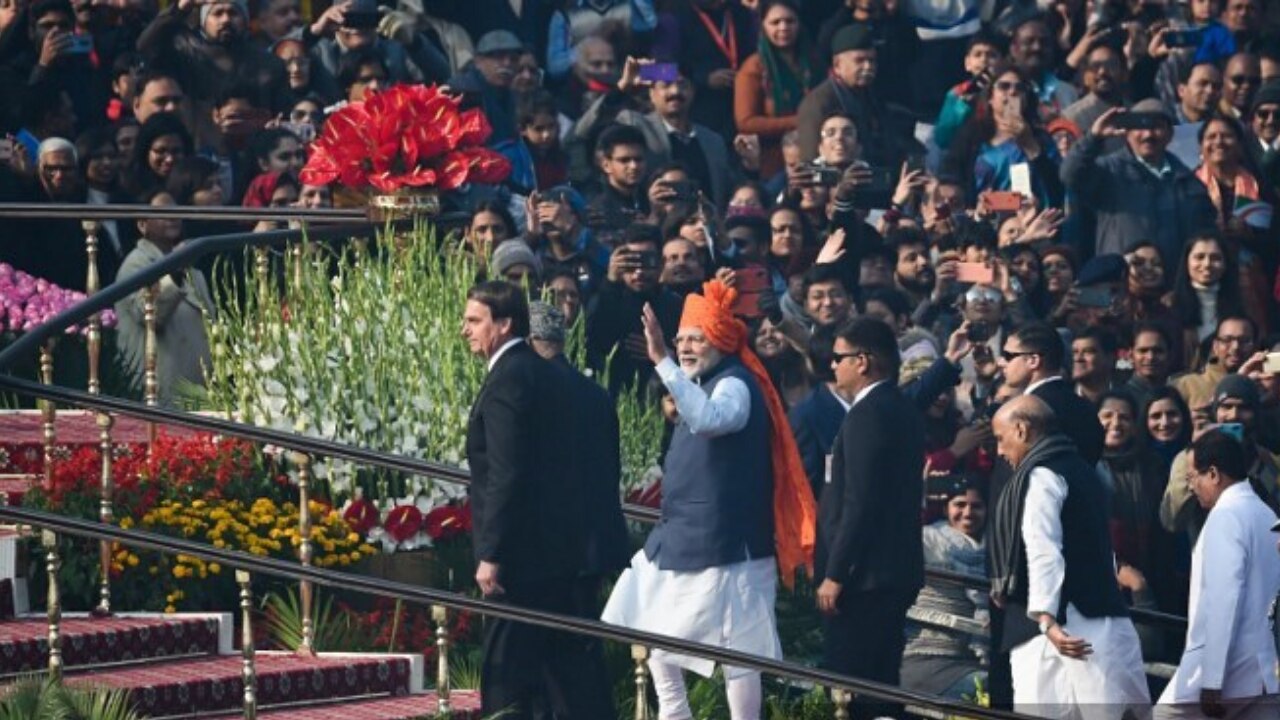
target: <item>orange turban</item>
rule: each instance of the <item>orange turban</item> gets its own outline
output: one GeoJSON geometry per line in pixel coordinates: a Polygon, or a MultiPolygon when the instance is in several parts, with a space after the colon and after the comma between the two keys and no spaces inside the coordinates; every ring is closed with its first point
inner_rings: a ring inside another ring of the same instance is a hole
{"type": "Polygon", "coordinates": [[[748,344],[748,327],[732,312],[739,293],[716,280],[704,283],[702,295],[687,295],[680,323],[680,329],[699,328],[711,344],[723,353],[736,355],[755,379],[764,397],[769,416],[776,551],[782,582],[788,588],[793,587],[796,568],[804,567],[811,576],[816,533],[816,504],[780,398],[766,370],[748,344]]]}

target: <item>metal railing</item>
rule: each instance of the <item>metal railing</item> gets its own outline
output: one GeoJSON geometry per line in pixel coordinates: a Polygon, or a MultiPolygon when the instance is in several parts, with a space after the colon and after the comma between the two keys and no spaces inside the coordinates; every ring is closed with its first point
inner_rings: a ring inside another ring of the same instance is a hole
{"type": "MultiPolygon", "coordinates": [[[[0,204],[0,217],[34,217],[73,216],[84,221],[89,265],[88,298],[24,335],[0,353],[0,387],[42,400],[42,425],[47,461],[54,443],[54,408],[59,404],[78,406],[97,412],[103,453],[102,488],[99,517],[103,524],[91,524],[101,541],[102,568],[98,614],[110,614],[109,534],[123,532],[109,525],[112,520],[110,448],[111,413],[137,417],[152,423],[166,423],[279,446],[292,450],[300,470],[300,520],[303,538],[309,538],[308,467],[311,456],[325,456],[461,484],[470,484],[469,473],[456,467],[166,408],[156,404],[153,391],[141,402],[101,395],[96,377],[100,312],[134,293],[148,290],[162,277],[213,253],[309,241],[344,241],[371,236],[381,225],[345,222],[363,218],[363,211],[215,208],[9,204],[0,204]],[[278,220],[284,217],[309,221],[343,222],[336,226],[221,235],[192,240],[153,264],[98,291],[96,280],[96,219],[161,215],[186,219],[278,220]],[[69,326],[81,324],[90,328],[90,380],[88,392],[53,385],[50,359],[53,340],[69,326]],[[35,352],[41,356],[41,382],[32,382],[6,373],[16,360],[35,352]]],[[[310,567],[311,543],[304,542],[298,552],[304,573],[296,578],[302,583],[303,652],[312,651],[311,604],[313,577],[305,577],[305,572],[327,572],[310,567]]],[[[928,569],[930,579],[979,588],[987,587],[987,579],[928,569]]],[[[623,502],[623,513],[631,520],[644,523],[657,522],[658,509],[623,502]]],[[[1186,623],[1182,618],[1135,610],[1135,619],[1168,623],[1186,623]]],[[[636,651],[637,686],[644,687],[643,646],[636,651]]],[[[859,690],[848,683],[824,683],[819,675],[808,681],[859,690]]],[[[927,703],[926,699],[908,692],[910,703],[927,703]]],[[[447,651],[447,641],[441,624],[438,642],[447,651]]],[[[51,626],[58,599],[50,595],[51,626]]],[[[48,550],[50,566],[56,568],[55,548],[48,550]]],[[[50,632],[51,659],[56,648],[54,630],[50,632]]],[[[409,228],[410,222],[395,223],[394,230],[409,228]]],[[[447,682],[447,667],[441,666],[441,683],[447,682]]],[[[200,557],[193,546],[181,551],[200,557]]],[[[965,714],[976,715],[971,706],[963,706],[965,714]]],[[[732,658],[733,664],[742,665],[744,656],[732,658]]],[[[587,627],[615,628],[591,622],[587,627]]],[[[259,252],[259,273],[265,264],[259,252]]],[[[458,222],[457,215],[443,221],[458,222]]],[[[729,652],[707,647],[710,652],[729,652]]],[[[52,463],[46,463],[46,478],[52,463]]],[[[514,612],[510,606],[496,606],[514,612]]]]}
{"type": "MultiPolygon", "coordinates": [[[[265,574],[297,581],[402,600],[407,602],[464,611],[566,631],[647,648],[659,648],[802,683],[847,691],[874,701],[918,707],[943,714],[997,720],[1032,720],[1030,716],[953,701],[783,660],[773,660],[728,649],[573,616],[547,612],[468,595],[311,566],[214,547],[199,542],[23,508],[0,506],[0,521],[41,528],[45,547],[50,550],[50,567],[57,569],[56,534],[64,534],[170,554],[182,554],[236,569],[241,591],[242,608],[251,603],[247,596],[248,574],[265,574]]],[[[58,651],[54,603],[50,603],[50,658],[58,651]]],[[[253,663],[251,630],[241,629],[248,641],[244,653],[247,674],[253,663]]],[[[251,682],[246,682],[245,706],[249,709],[251,682]]],[[[643,659],[637,659],[637,673],[642,672],[643,659]]],[[[55,571],[50,571],[52,587],[56,587],[55,571]]]]}

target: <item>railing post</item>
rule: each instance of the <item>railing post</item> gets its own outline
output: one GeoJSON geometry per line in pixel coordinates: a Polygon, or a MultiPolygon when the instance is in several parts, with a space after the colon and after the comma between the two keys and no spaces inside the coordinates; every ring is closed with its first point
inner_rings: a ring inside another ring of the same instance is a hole
{"type": "MultiPolygon", "coordinates": [[[[158,406],[158,344],[156,322],[156,306],[158,286],[154,284],[144,289],[144,304],[143,309],[145,334],[144,339],[144,401],[147,406],[158,406]]],[[[156,438],[157,428],[155,421],[148,421],[148,454],[153,453],[156,438]]]]}
{"type": "MultiPolygon", "coordinates": [[[[297,467],[299,488],[299,527],[300,541],[298,556],[303,566],[311,566],[313,558],[312,521],[309,504],[310,488],[310,457],[304,453],[292,453],[291,458],[297,467]]],[[[313,599],[313,584],[306,579],[299,583],[299,589],[302,619],[302,638],[298,653],[305,655],[314,655],[314,629],[312,613],[313,599]]]]}
{"type": "Polygon", "coordinates": [[[57,683],[61,683],[63,668],[60,625],[61,619],[61,605],[58,578],[61,563],[58,552],[58,537],[52,530],[41,530],[42,545],[46,552],[46,569],[48,585],[47,595],[48,645],[48,670],[50,679],[57,683]]]}
{"type": "Polygon", "coordinates": [[[649,653],[647,648],[642,645],[631,645],[631,656],[635,664],[634,676],[635,696],[635,707],[634,720],[649,720],[650,716],[647,696],[648,680],[647,662],[649,653]]]}
{"type": "MultiPolygon", "coordinates": [[[[99,518],[102,523],[110,524],[114,521],[113,510],[113,497],[114,487],[112,471],[111,442],[111,429],[114,421],[109,414],[100,412],[95,415],[99,433],[99,441],[102,458],[99,518]]],[[[92,314],[88,321],[87,343],[88,361],[88,393],[95,395],[101,395],[100,365],[101,357],[102,327],[101,312],[92,314]]],[[[86,252],[88,264],[86,283],[86,294],[92,296],[100,290],[100,280],[98,264],[100,223],[95,220],[86,220],[81,223],[86,239],[86,252]]],[[[93,614],[99,616],[111,615],[111,589],[110,580],[112,545],[110,541],[102,540],[99,547],[100,563],[100,573],[99,602],[93,614]]]]}
{"type": "MultiPolygon", "coordinates": [[[[56,406],[52,400],[40,400],[42,420],[43,455],[44,488],[51,491],[53,487],[53,450],[56,440],[55,422],[56,418],[56,406]]],[[[39,354],[39,365],[41,382],[46,385],[52,386],[54,382],[53,373],[53,353],[55,345],[55,338],[50,338],[41,348],[39,354]]]]}
{"type": "Polygon", "coordinates": [[[451,712],[451,703],[450,699],[451,685],[449,658],[448,607],[443,605],[433,605],[431,609],[432,619],[436,626],[435,632],[437,655],[437,694],[438,698],[437,715],[446,716],[451,712]]]}
{"type": "Polygon", "coordinates": [[[831,688],[832,697],[835,707],[835,720],[850,720],[851,715],[849,711],[850,695],[849,691],[842,688],[831,688]]]}
{"type": "Polygon", "coordinates": [[[248,571],[236,570],[235,577],[240,589],[240,603],[242,627],[241,641],[242,647],[243,716],[247,720],[256,720],[257,706],[254,637],[252,626],[253,598],[250,585],[251,577],[248,571]]]}

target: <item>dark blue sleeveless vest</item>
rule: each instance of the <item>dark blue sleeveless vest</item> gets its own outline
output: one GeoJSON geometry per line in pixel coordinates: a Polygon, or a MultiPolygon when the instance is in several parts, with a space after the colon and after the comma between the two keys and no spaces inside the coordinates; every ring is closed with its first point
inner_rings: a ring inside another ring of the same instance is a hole
{"type": "Polygon", "coordinates": [[[646,556],[663,570],[695,571],[774,555],[771,452],[769,445],[770,421],[762,392],[748,370],[734,357],[729,357],[706,374],[702,387],[709,395],[720,381],[732,377],[745,383],[751,394],[751,416],[746,427],[737,432],[712,438],[694,435],[683,421],[676,427],[665,462],[662,495],[661,519],[644,545],[646,556]]]}

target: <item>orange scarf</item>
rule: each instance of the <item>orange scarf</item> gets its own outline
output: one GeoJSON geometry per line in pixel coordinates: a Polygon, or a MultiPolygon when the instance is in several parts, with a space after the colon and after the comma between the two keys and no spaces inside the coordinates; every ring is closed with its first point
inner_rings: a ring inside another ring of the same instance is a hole
{"type": "Polygon", "coordinates": [[[769,415],[776,553],[782,582],[789,589],[793,587],[796,569],[803,567],[811,577],[816,533],[816,504],[780,398],[766,370],[747,342],[748,330],[745,324],[732,313],[738,292],[716,280],[704,283],[703,295],[691,294],[686,299],[680,323],[681,329],[699,328],[711,344],[723,353],[736,355],[755,379],[762,392],[769,415]]]}
{"type": "MultiPolygon", "coordinates": [[[[1205,185],[1212,202],[1224,216],[1230,218],[1234,212],[1234,208],[1222,208],[1223,199],[1221,188],[1207,166],[1202,165],[1194,172],[1198,179],[1205,185]]],[[[1239,169],[1236,174],[1233,185],[1235,197],[1256,201],[1260,199],[1260,188],[1257,180],[1247,170],[1239,169]]]]}

